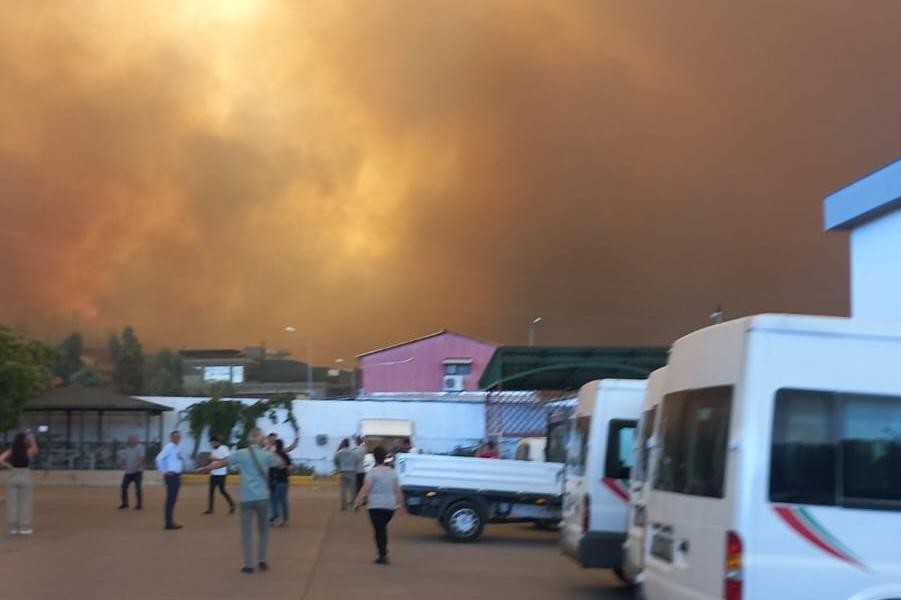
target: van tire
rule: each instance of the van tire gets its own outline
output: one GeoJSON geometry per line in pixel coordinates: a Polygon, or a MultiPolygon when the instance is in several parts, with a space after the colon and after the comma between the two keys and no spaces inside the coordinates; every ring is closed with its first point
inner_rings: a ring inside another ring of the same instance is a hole
{"type": "Polygon", "coordinates": [[[448,507],[441,520],[442,524],[451,540],[460,543],[471,543],[477,541],[483,533],[485,524],[484,517],[480,509],[475,503],[468,501],[460,501],[448,507]]]}

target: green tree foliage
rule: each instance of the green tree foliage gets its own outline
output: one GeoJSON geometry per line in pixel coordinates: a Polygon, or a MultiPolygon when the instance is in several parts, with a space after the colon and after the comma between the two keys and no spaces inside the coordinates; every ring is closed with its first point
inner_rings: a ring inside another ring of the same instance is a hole
{"type": "Polygon", "coordinates": [[[143,392],[144,384],[144,359],[142,347],[132,327],[128,326],[123,329],[121,338],[114,333],[110,339],[109,347],[114,366],[113,373],[113,382],[120,393],[132,395],[143,392]]]}
{"type": "Polygon", "coordinates": [[[238,401],[223,400],[222,392],[226,387],[215,389],[216,394],[208,400],[196,403],[185,411],[183,419],[188,422],[191,434],[195,441],[192,456],[196,457],[200,441],[206,430],[210,436],[215,435],[231,447],[237,427],[241,427],[238,433],[238,445],[246,445],[247,436],[252,428],[256,426],[258,419],[267,416],[274,425],[278,422],[278,409],[286,410],[286,417],[283,422],[291,424],[295,434],[299,434],[299,425],[293,412],[294,394],[280,394],[268,399],[260,400],[252,404],[244,404],[238,401]]]}
{"type": "Polygon", "coordinates": [[[96,388],[101,386],[101,379],[97,373],[88,367],[84,367],[73,374],[69,379],[69,384],[90,388],[96,388]]]}
{"type": "Polygon", "coordinates": [[[0,431],[8,431],[16,426],[23,407],[27,401],[43,392],[50,384],[52,369],[57,357],[53,349],[38,341],[26,339],[15,334],[5,326],[0,325],[0,431]]]}
{"type": "Polygon", "coordinates": [[[65,384],[70,383],[73,375],[83,369],[84,365],[82,360],[83,344],[83,339],[81,333],[75,332],[66,337],[63,341],[57,348],[58,358],[53,370],[54,375],[61,378],[65,384]]]}
{"type": "Polygon", "coordinates": [[[147,377],[146,393],[163,396],[179,396],[183,394],[181,358],[178,354],[167,349],[163,349],[154,355],[149,362],[147,377]]]}

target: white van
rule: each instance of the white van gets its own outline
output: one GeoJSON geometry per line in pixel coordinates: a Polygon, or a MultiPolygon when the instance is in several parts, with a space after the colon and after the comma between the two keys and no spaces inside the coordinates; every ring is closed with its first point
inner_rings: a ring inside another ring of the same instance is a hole
{"type": "Polygon", "coordinates": [[[670,356],[655,437],[659,443],[647,505],[650,545],[645,567],[644,590],[648,600],[898,600],[901,593],[901,325],[865,323],[845,318],[765,315],[740,319],[701,330],[676,341],[670,356]]]}
{"type": "Polygon", "coordinates": [[[634,449],[635,459],[629,482],[629,504],[627,522],[627,535],[623,550],[623,573],[626,580],[633,583],[640,583],[644,566],[644,556],[647,539],[646,530],[646,504],[648,489],[650,459],[658,408],[663,395],[666,366],[653,372],[648,378],[647,387],[636,432],[634,449]]]}
{"type": "Polygon", "coordinates": [[[602,380],[590,382],[580,389],[577,409],[571,418],[571,432],[564,487],[561,545],[563,552],[585,567],[614,569],[621,574],[622,546],[625,539],[628,501],[627,483],[633,460],[634,436],[647,383],[642,380],[602,380]]]}

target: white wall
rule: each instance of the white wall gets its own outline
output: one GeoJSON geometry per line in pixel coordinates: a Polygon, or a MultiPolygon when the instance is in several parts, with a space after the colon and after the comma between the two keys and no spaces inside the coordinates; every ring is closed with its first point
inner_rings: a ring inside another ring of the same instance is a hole
{"type": "MultiPolygon", "coordinates": [[[[415,442],[417,448],[426,453],[447,453],[459,446],[474,445],[485,437],[485,404],[481,402],[448,402],[432,400],[417,401],[337,400],[300,400],[294,402],[294,414],[300,426],[300,443],[291,456],[294,461],[314,467],[318,473],[327,474],[334,470],[332,458],[342,438],[349,437],[358,432],[360,421],[364,419],[381,418],[407,419],[414,422],[415,442]],[[315,437],[320,434],[328,435],[326,446],[317,446],[315,437]]],[[[179,413],[204,398],[164,397],[144,397],[143,399],[174,408],[164,416],[165,434],[177,428],[182,432],[185,457],[193,450],[194,442],[185,423],[178,427],[179,413]]],[[[265,417],[257,423],[266,433],[275,432],[289,444],[295,438],[291,425],[281,423],[284,419],[284,411],[280,411],[277,425],[265,417]]],[[[200,452],[211,449],[205,438],[200,445],[200,452]]],[[[255,399],[240,399],[251,405],[255,399]]]]}
{"type": "Polygon", "coordinates": [[[901,319],[901,210],[896,210],[853,230],[851,236],[851,275],[852,317],[874,320],[901,319]]]}

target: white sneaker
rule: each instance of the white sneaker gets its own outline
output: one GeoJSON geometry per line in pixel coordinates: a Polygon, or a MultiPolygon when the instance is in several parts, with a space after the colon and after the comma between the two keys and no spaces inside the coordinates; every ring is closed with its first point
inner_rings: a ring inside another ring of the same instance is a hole
{"type": "Polygon", "coordinates": [[[29,528],[25,529],[20,529],[19,532],[20,535],[32,535],[33,533],[33,529],[29,528]]]}

